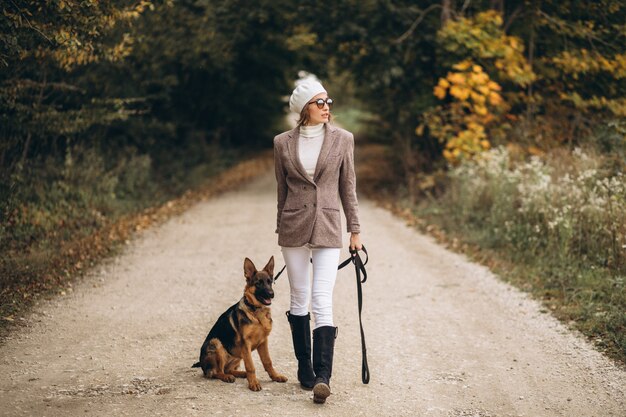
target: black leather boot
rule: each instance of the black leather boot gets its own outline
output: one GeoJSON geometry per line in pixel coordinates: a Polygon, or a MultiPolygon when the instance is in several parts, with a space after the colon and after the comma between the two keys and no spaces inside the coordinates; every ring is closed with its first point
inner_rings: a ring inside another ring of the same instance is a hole
{"type": "Polygon", "coordinates": [[[310,314],[302,316],[293,315],[286,311],[288,320],[290,324],[295,355],[298,361],[298,369],[297,376],[302,388],[309,390],[313,388],[315,377],[312,366],[311,359],[311,341],[310,318],[310,314]]]}
{"type": "Polygon", "coordinates": [[[325,402],[327,397],[331,394],[330,387],[330,377],[331,379],[335,340],[337,333],[337,327],[329,326],[323,326],[313,330],[313,369],[315,373],[315,382],[313,390],[314,394],[313,402],[321,404],[325,402]]]}

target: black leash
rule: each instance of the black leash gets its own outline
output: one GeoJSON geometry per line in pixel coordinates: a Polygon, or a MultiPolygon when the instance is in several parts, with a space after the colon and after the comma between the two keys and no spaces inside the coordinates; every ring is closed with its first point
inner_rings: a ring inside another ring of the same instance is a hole
{"type": "Polygon", "coordinates": [[[274,278],[274,281],[276,281],[280,276],[282,274],[286,267],[286,264],[278,273],[274,278]]]}
{"type": "Polygon", "coordinates": [[[367,279],[367,274],[365,267],[369,259],[365,246],[362,246],[362,250],[366,254],[366,258],[365,262],[362,261],[357,250],[350,251],[351,257],[339,265],[338,269],[342,268],[351,262],[355,265],[355,270],[357,286],[358,304],[359,318],[362,352],[362,380],[363,384],[368,384],[370,377],[369,369],[367,361],[365,339],[361,316],[362,306],[363,303],[362,298],[362,283],[365,283],[367,279]],[[363,278],[361,280],[361,273],[363,274],[363,278]]]}
{"type": "MultiPolygon", "coordinates": [[[[369,259],[368,252],[363,244],[362,249],[366,256],[365,262],[363,262],[357,250],[350,250],[351,256],[340,264],[337,269],[339,270],[351,263],[353,263],[355,267],[355,272],[357,284],[358,307],[362,352],[362,380],[363,384],[368,384],[370,377],[369,369],[367,361],[365,339],[361,315],[363,302],[362,299],[362,284],[366,282],[367,278],[367,273],[365,267],[369,259]],[[364,276],[361,278],[361,274],[364,276]]],[[[286,264],[274,278],[275,282],[281,274],[282,274],[286,267],[286,264]]]]}

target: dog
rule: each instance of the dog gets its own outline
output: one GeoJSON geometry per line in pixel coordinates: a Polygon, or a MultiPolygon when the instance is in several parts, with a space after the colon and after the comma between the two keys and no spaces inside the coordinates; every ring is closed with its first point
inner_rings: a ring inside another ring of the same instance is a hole
{"type": "Polygon", "coordinates": [[[246,281],[243,297],[220,316],[210,331],[201,348],[199,361],[191,367],[201,367],[206,378],[216,378],[229,383],[235,382],[235,378],[247,378],[249,389],[253,391],[261,391],[261,386],[256,376],[255,369],[252,358],[252,351],[257,350],[263,365],[272,380],[278,382],[286,382],[287,378],[276,371],[273,366],[270,358],[268,346],[268,338],[272,328],[272,322],[270,306],[275,293],[272,288],[273,281],[274,257],[272,256],[267,264],[262,270],[258,271],[250,259],[244,258],[244,274],[246,281]],[[238,370],[240,364],[243,359],[245,371],[238,370]]]}

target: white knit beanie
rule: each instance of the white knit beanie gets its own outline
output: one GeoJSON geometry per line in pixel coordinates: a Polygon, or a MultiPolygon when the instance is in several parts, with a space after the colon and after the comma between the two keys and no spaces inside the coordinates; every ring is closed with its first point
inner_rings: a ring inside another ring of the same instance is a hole
{"type": "Polygon", "coordinates": [[[320,82],[309,79],[307,79],[298,84],[292,93],[289,102],[290,109],[294,112],[300,114],[305,105],[315,96],[326,91],[320,82]]]}

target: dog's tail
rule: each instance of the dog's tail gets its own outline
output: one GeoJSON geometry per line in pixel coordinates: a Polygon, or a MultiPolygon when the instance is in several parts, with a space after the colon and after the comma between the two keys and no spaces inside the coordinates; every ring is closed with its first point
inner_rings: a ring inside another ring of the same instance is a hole
{"type": "Polygon", "coordinates": [[[196,368],[201,367],[201,363],[200,362],[196,362],[196,363],[192,365],[192,368],[196,368]]]}

